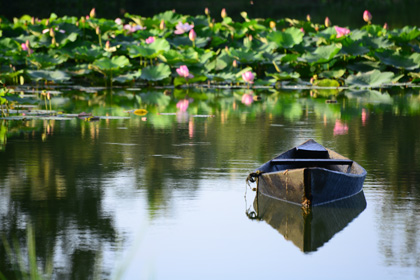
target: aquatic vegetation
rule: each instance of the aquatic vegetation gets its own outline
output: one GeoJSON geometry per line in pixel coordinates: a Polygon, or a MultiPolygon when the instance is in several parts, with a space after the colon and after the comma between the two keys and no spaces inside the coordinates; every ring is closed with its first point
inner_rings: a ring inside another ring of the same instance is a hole
{"type": "Polygon", "coordinates": [[[257,87],[313,86],[374,88],[391,86],[396,83],[415,86],[420,80],[420,28],[409,26],[399,29],[390,29],[387,24],[378,25],[372,22],[372,16],[368,10],[362,14],[366,25],[359,29],[333,26],[327,15],[324,23],[314,23],[308,15],[306,20],[288,19],[250,19],[245,11],[241,13],[243,21],[234,21],[224,8],[221,12],[222,20],[218,21],[210,16],[208,8],[203,15],[191,16],[169,11],[150,17],[126,14],[124,19],[106,19],[97,17],[95,10],[80,18],[52,15],[48,18],[40,19],[24,16],[11,22],[1,21],[0,54],[0,80],[7,84],[30,83],[58,84],[63,83],[91,84],[140,84],[150,86],[191,86],[204,85],[209,86],[251,84],[251,80],[246,80],[242,74],[249,72],[254,76],[252,86],[257,87]],[[188,76],[184,71],[180,74],[181,67],[188,68],[188,76]]]}

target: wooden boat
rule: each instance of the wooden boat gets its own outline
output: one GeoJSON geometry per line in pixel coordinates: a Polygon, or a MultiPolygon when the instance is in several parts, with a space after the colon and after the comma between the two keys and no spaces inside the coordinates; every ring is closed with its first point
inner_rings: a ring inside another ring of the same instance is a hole
{"type": "Polygon", "coordinates": [[[343,230],[366,209],[366,200],[363,191],[357,194],[348,198],[339,200],[334,202],[308,208],[271,198],[260,193],[257,193],[253,205],[255,212],[247,213],[248,217],[254,220],[264,221],[281,234],[286,240],[290,241],[303,252],[307,253],[316,251],[333,238],[335,234],[343,230]]]}
{"type": "Polygon", "coordinates": [[[267,196],[305,206],[319,205],[334,201],[355,195],[362,190],[364,180],[367,173],[364,168],[355,162],[325,147],[311,139],[302,144],[287,151],[267,162],[248,175],[247,181],[256,182],[258,192],[267,196]]]}

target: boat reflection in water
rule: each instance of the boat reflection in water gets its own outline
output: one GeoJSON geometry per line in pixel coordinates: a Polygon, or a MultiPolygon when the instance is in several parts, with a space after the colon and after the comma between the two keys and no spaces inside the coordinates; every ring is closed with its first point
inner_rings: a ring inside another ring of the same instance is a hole
{"type": "Polygon", "coordinates": [[[364,210],[367,204],[363,191],[357,194],[348,198],[325,204],[308,208],[266,196],[260,193],[257,194],[254,200],[254,208],[256,212],[247,213],[248,217],[252,219],[263,220],[284,236],[286,240],[290,240],[302,251],[306,253],[316,251],[331,239],[334,235],[342,230],[364,210]]]}

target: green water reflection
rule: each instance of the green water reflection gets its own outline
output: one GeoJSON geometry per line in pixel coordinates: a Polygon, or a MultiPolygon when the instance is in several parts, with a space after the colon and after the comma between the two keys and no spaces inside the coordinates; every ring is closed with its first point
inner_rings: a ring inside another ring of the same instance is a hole
{"type": "MultiPolygon", "coordinates": [[[[110,205],[109,190],[119,190],[125,186],[135,186],[135,192],[146,201],[146,213],[138,213],[153,221],[162,218],[179,199],[179,193],[194,200],[202,190],[202,182],[211,182],[217,178],[238,177],[245,180],[247,172],[284,150],[309,138],[313,138],[363,165],[369,173],[365,190],[368,201],[380,206],[377,211],[380,235],[377,241],[383,249],[382,254],[388,264],[418,267],[418,254],[420,230],[417,214],[420,209],[420,98],[419,89],[376,91],[359,91],[249,90],[119,89],[108,90],[83,88],[77,89],[58,88],[52,100],[52,109],[68,114],[91,113],[95,116],[126,117],[119,119],[104,119],[94,122],[73,117],[68,120],[39,119],[0,120],[0,233],[10,241],[17,240],[21,248],[26,248],[26,230],[29,223],[33,225],[38,263],[43,267],[52,260],[55,266],[54,275],[80,279],[89,278],[99,270],[103,278],[109,278],[115,267],[104,259],[103,255],[117,259],[117,254],[127,246],[124,242],[129,234],[118,227],[118,221],[113,213],[127,198],[122,195],[113,197],[110,205]],[[137,109],[146,109],[148,114],[138,116],[132,112],[137,109]],[[396,235],[400,235],[401,246],[391,245],[396,235]],[[397,258],[402,255],[406,257],[401,264],[397,258]]],[[[0,246],[0,266],[0,271],[9,279],[13,279],[15,269],[4,247],[0,246]]],[[[41,110],[45,103],[40,100],[39,105],[41,110]]],[[[238,194],[244,190],[240,184],[238,194]]],[[[28,95],[32,90],[23,89],[28,95]]]]}

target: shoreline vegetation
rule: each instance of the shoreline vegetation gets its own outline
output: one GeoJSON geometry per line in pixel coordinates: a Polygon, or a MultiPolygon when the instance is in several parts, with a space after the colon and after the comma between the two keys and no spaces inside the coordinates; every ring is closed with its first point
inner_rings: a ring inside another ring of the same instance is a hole
{"type": "Polygon", "coordinates": [[[356,88],[381,88],[397,85],[415,88],[420,81],[420,29],[412,25],[390,30],[386,23],[375,24],[373,16],[367,11],[360,15],[366,24],[358,30],[335,25],[326,17],[324,23],[312,22],[310,15],[304,21],[286,18],[278,20],[249,18],[246,12],[241,13],[242,21],[234,21],[224,8],[218,16],[222,20],[215,20],[207,8],[203,15],[191,16],[169,11],[148,18],[126,13],[124,18],[109,19],[97,18],[93,8],[88,15],[78,18],[51,14],[49,18],[40,19],[26,15],[11,21],[2,19],[0,34],[0,80],[3,86],[30,84],[71,84],[96,85],[126,85],[184,87],[198,86],[265,87],[285,88],[289,87],[356,88]]]}

